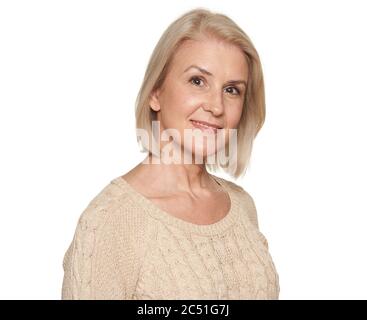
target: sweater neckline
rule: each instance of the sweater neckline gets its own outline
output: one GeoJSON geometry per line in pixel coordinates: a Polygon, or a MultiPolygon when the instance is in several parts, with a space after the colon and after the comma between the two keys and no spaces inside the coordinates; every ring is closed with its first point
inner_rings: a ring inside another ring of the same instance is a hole
{"type": "Polygon", "coordinates": [[[231,188],[225,179],[210,175],[226,192],[230,200],[230,209],[224,217],[217,221],[211,224],[196,224],[174,216],[162,209],[135,189],[121,176],[114,179],[110,182],[120,186],[132,196],[142,208],[152,216],[166,223],[184,230],[188,232],[204,235],[214,235],[222,232],[231,226],[237,219],[239,208],[237,195],[231,188]]]}

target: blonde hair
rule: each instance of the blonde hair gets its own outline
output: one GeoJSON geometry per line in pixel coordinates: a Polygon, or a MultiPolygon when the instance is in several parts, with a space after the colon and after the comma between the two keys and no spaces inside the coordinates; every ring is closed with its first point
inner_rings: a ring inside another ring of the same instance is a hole
{"type": "MultiPolygon", "coordinates": [[[[149,107],[150,95],[163,84],[175,52],[184,40],[197,40],[201,36],[211,36],[237,46],[244,52],[249,69],[248,80],[242,115],[237,130],[237,163],[235,171],[215,164],[205,164],[207,169],[215,171],[220,168],[236,179],[244,175],[249,164],[254,139],[265,121],[265,98],[263,74],[259,55],[247,34],[233,21],[225,15],[219,13],[215,13],[203,8],[198,8],[187,12],[171,23],[162,35],[153,51],[148,64],[143,81],[136,100],[136,128],[145,129],[152,137],[152,121],[156,119],[156,112],[149,107]]],[[[149,147],[141,146],[144,150],[150,152],[149,147]]]]}

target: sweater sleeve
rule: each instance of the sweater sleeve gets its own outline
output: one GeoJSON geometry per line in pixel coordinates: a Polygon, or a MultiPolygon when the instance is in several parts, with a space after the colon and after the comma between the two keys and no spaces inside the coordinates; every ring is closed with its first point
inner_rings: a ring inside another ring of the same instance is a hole
{"type": "Polygon", "coordinates": [[[254,225],[257,230],[261,240],[267,249],[269,249],[268,241],[267,240],[263,233],[261,232],[259,227],[257,211],[255,203],[251,195],[244,190],[243,190],[248,200],[248,215],[250,222],[254,225]]]}
{"type": "Polygon", "coordinates": [[[138,276],[138,261],[134,247],[135,241],[134,232],[137,222],[130,218],[128,206],[123,207],[123,197],[116,201],[108,197],[109,193],[104,192],[92,201],[79,218],[73,239],[64,256],[63,263],[64,276],[62,286],[62,300],[120,300],[131,299],[134,291],[134,285],[138,276]]]}
{"type": "Polygon", "coordinates": [[[62,299],[65,300],[71,300],[72,298],[71,283],[72,283],[71,278],[71,271],[70,267],[72,250],[73,250],[73,241],[69,246],[64,256],[63,261],[63,268],[64,274],[62,286],[62,299]]]}

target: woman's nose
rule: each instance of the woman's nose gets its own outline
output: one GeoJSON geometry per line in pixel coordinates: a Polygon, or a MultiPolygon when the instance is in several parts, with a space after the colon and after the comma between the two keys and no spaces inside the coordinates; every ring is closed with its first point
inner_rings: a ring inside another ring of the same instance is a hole
{"type": "Polygon", "coordinates": [[[222,92],[218,93],[219,92],[213,92],[213,93],[209,95],[207,100],[205,104],[204,102],[204,110],[212,112],[213,114],[217,116],[223,113],[224,111],[224,106],[223,101],[222,92]]]}

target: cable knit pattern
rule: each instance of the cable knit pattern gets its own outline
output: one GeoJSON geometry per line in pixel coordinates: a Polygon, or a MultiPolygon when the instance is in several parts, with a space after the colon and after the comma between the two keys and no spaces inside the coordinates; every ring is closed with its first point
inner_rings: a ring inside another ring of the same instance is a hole
{"type": "Polygon", "coordinates": [[[259,229],[256,209],[253,199],[243,188],[232,182],[218,177],[212,176],[229,194],[231,202],[231,208],[225,217],[218,222],[208,225],[199,225],[177,218],[161,209],[134,189],[121,177],[114,178],[89,204],[80,216],[72,242],[65,254],[63,262],[64,274],[62,289],[62,299],[246,299],[279,299],[279,278],[270,253],[267,240],[259,229]]]}

